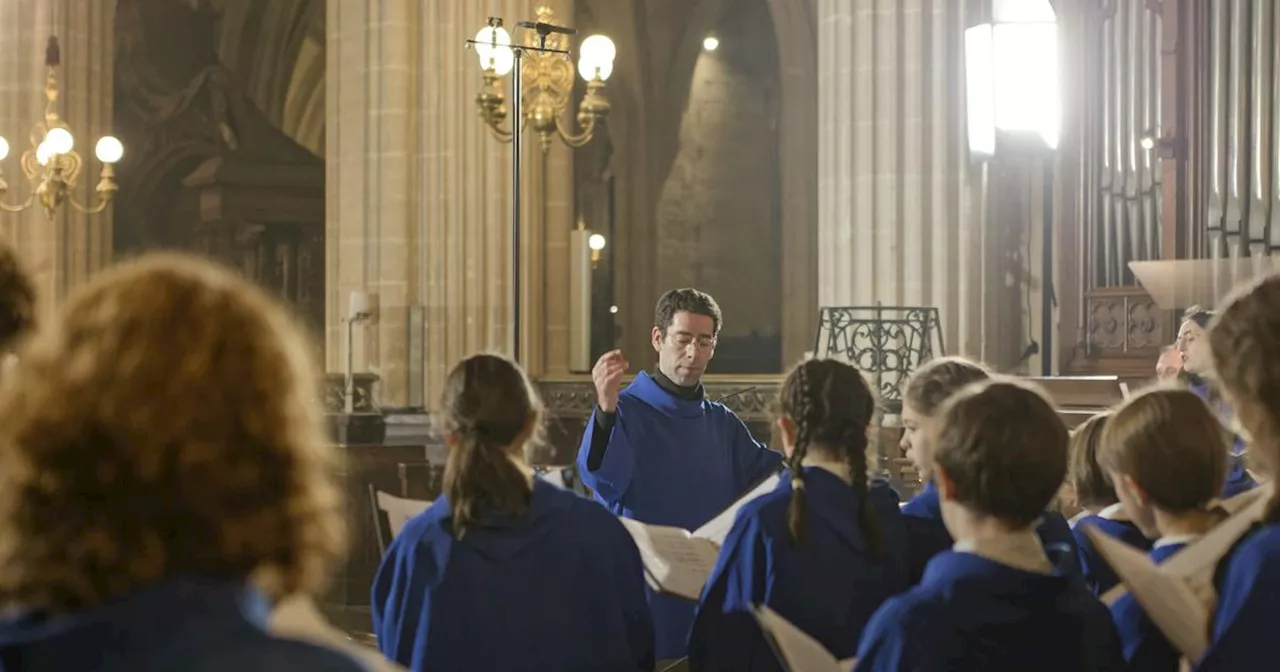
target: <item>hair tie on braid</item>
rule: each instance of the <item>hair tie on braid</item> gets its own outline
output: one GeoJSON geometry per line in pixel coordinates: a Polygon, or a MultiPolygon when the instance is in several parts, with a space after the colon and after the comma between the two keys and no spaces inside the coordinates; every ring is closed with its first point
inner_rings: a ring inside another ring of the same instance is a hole
{"type": "Polygon", "coordinates": [[[799,477],[793,476],[791,483],[793,490],[804,490],[804,482],[803,478],[799,477]]]}

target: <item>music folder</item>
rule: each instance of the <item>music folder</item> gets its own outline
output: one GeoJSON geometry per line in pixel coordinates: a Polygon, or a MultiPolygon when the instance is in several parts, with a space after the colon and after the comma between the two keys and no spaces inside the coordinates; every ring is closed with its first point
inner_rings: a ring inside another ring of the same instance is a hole
{"type": "Polygon", "coordinates": [[[752,611],[766,639],[786,672],[849,672],[856,662],[855,658],[839,661],[824,647],[809,635],[767,606],[757,605],[752,611]]]}
{"type": "MultiPolygon", "coordinates": [[[[1263,514],[1271,494],[1269,485],[1263,485],[1247,499],[1247,503],[1203,536],[1160,565],[1156,565],[1147,554],[1093,527],[1086,528],[1085,533],[1145,611],[1175,647],[1189,660],[1199,660],[1209,644],[1210,621],[1217,596],[1213,583],[1214,570],[1220,560],[1263,514]]],[[[1104,595],[1104,601],[1111,602],[1122,593],[1104,595]]]]}
{"type": "Polygon", "coordinates": [[[652,525],[626,518],[619,518],[637,544],[646,572],[646,580],[655,591],[697,601],[716,564],[720,548],[732,527],[737,512],[746,503],[775,489],[780,481],[780,476],[776,473],[762,481],[718,515],[693,532],[673,526],[652,525]]]}

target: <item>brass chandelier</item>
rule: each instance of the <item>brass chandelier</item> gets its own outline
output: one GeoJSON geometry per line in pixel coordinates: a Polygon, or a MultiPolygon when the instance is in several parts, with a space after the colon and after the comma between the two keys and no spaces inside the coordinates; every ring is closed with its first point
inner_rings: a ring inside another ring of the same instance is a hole
{"type": "MultiPolygon", "coordinates": [[[[45,87],[46,107],[43,122],[35,125],[30,134],[31,147],[20,156],[20,165],[23,173],[31,185],[31,192],[23,203],[17,204],[0,203],[0,210],[8,212],[23,212],[38,202],[51,220],[64,203],[85,214],[96,214],[105,210],[118,190],[114,177],[113,165],[123,157],[123,144],[115,137],[108,135],[98,139],[95,148],[95,155],[102,164],[100,179],[96,188],[97,202],[91,205],[81,205],[70,193],[82,172],[83,160],[74,149],[75,138],[66,124],[59,116],[57,106],[59,93],[57,72],[60,65],[60,48],[56,37],[50,37],[46,51],[46,83],[45,87]]],[[[0,162],[9,156],[10,147],[6,138],[0,137],[0,162]]],[[[7,193],[8,185],[0,168],[0,197],[7,193]]]]}
{"type": "Polygon", "coordinates": [[[598,122],[608,115],[611,106],[603,94],[605,84],[612,72],[616,52],[613,42],[604,35],[593,35],[582,41],[577,69],[588,88],[578,108],[577,123],[581,130],[576,133],[561,119],[573,94],[574,70],[568,47],[568,36],[575,32],[553,22],[553,10],[543,5],[537,10],[536,21],[521,25],[531,28],[524,45],[512,45],[511,38],[500,19],[491,19],[472,41],[482,69],[483,88],[476,98],[480,116],[496,137],[503,142],[511,142],[514,134],[502,127],[509,113],[501,80],[519,63],[515,96],[521,109],[520,122],[536,131],[542,151],[548,151],[556,135],[569,147],[584,147],[594,136],[598,122]]]}

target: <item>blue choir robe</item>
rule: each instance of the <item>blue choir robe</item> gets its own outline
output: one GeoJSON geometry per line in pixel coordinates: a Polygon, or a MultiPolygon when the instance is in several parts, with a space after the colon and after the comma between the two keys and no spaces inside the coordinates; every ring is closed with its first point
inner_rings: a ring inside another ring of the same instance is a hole
{"type": "Polygon", "coordinates": [[[780,671],[781,667],[750,612],[752,605],[765,604],[823,644],[838,660],[853,657],[864,625],[884,600],[909,588],[906,533],[897,494],[885,481],[872,482],[867,502],[885,540],[885,556],[876,559],[858,523],[859,504],[853,487],[823,468],[805,467],[806,543],[797,547],[790,542],[787,509],[793,493],[789,477],[784,476],[777,489],[742,506],[701,597],[690,636],[688,653],[691,670],[780,671]]]}
{"type": "Polygon", "coordinates": [[[1226,558],[1220,562],[1216,576],[1218,599],[1212,622],[1210,647],[1195,667],[1200,672],[1276,669],[1277,661],[1273,647],[1277,624],[1280,620],[1280,523],[1258,524],[1238,542],[1226,558]]]}
{"type": "Polygon", "coordinates": [[[443,497],[408,522],[386,551],[372,587],[371,611],[379,648],[386,657],[416,672],[428,670],[554,670],[649,671],[654,664],[652,623],[645,599],[643,569],[637,548],[620,522],[597,504],[536,479],[528,509],[520,517],[492,517],[468,529],[462,540],[454,536],[450,503],[443,497]]]}
{"type": "MultiPolygon", "coordinates": [[[[665,390],[644,370],[620,393],[603,460],[592,470],[587,462],[595,432],[601,427],[594,417],[588,423],[577,459],[583,483],[615,514],[647,523],[695,530],[729,506],[751,487],[777,470],[783,457],[754,440],[744,423],[724,405],[713,401],[680,399],[665,390]]],[[[650,594],[658,659],[678,658],[685,655],[686,643],[696,603],[662,594],[650,594]]]]}
{"type": "MultiPolygon", "coordinates": [[[[902,511],[907,517],[906,522],[910,540],[911,558],[911,574],[913,582],[920,580],[929,561],[936,555],[950,548],[954,542],[942,519],[939,494],[934,484],[930,481],[925,488],[903,506],[902,511]]],[[[1061,514],[1053,511],[1046,511],[1036,529],[1037,534],[1046,550],[1067,576],[1080,576],[1080,567],[1076,556],[1077,546],[1068,522],[1061,514]]]]}
{"type": "MultiPolygon", "coordinates": [[[[1150,618],[1131,593],[1126,593],[1111,605],[1110,610],[1118,631],[1124,655],[1130,672],[1179,672],[1181,655],[1150,618]]],[[[1160,540],[1151,548],[1150,557],[1157,564],[1167,560],[1188,544],[1192,538],[1173,540],[1160,540]]]]}
{"type": "Polygon", "coordinates": [[[920,584],[903,594],[889,599],[875,614],[865,630],[858,650],[855,671],[922,672],[961,670],[1034,670],[1038,672],[1067,672],[1123,670],[1124,663],[1114,625],[1106,608],[1080,584],[1078,577],[1028,572],[967,552],[946,551],[931,560],[920,584]]]}
{"type": "Polygon", "coordinates": [[[347,654],[300,641],[276,637],[265,630],[270,608],[267,598],[240,581],[183,577],[157,584],[102,605],[64,615],[48,617],[33,613],[14,614],[0,621],[0,672],[31,672],[51,670],[94,670],[98,672],[133,672],[141,670],[185,670],[203,672],[233,670],[251,672],[359,672],[365,668],[347,654]]]}
{"type": "MultiPolygon", "coordinates": [[[[1257,487],[1259,483],[1247,472],[1245,455],[1247,447],[1242,438],[1236,435],[1230,449],[1227,474],[1220,497],[1226,499],[1257,487]]],[[[1234,411],[1221,401],[1214,403],[1212,399],[1212,393],[1208,384],[1201,382],[1190,384],[1191,390],[1209,404],[1220,417],[1229,418],[1233,416],[1234,411]]]]}
{"type": "Polygon", "coordinates": [[[1115,572],[1095,548],[1083,530],[1088,526],[1094,526],[1111,536],[1141,550],[1151,550],[1152,544],[1135,524],[1126,520],[1116,520],[1110,517],[1120,510],[1120,505],[1116,504],[1104,509],[1098,514],[1084,514],[1072,520],[1072,532],[1077,543],[1079,562],[1086,586],[1097,596],[1101,596],[1120,582],[1115,572]]]}

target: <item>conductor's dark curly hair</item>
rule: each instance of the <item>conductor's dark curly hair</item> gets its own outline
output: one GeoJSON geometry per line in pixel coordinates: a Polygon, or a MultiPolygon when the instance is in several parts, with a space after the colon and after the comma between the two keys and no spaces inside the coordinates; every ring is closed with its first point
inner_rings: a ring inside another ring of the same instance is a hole
{"type": "Polygon", "coordinates": [[[70,298],[57,321],[32,340],[0,390],[0,577],[0,607],[19,607],[47,614],[68,612],[113,600],[160,581],[185,575],[256,583],[270,597],[317,591],[342,548],[343,522],[333,454],[316,400],[319,378],[300,330],[282,307],[257,288],[212,263],[180,254],[144,257],[99,274],[70,298]]]}

